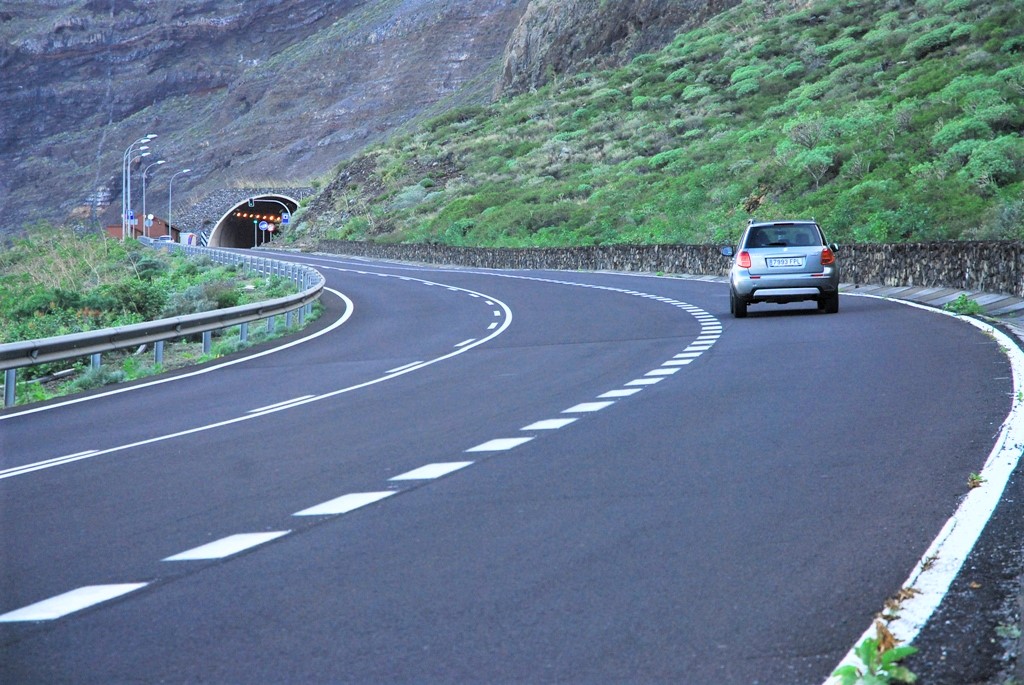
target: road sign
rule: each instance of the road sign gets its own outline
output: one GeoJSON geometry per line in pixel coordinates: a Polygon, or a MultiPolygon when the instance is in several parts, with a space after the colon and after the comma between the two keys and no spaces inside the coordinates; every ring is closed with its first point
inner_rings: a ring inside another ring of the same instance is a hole
{"type": "Polygon", "coordinates": [[[266,230],[269,226],[268,222],[264,221],[260,221],[258,226],[260,230],[266,230]]]}
{"type": "Polygon", "coordinates": [[[283,212],[281,215],[281,222],[280,220],[281,225],[288,225],[290,221],[290,213],[288,212],[283,212]]]}
{"type": "Polygon", "coordinates": [[[129,209],[128,214],[128,221],[130,222],[134,222],[135,220],[135,215],[133,211],[129,209]]]}

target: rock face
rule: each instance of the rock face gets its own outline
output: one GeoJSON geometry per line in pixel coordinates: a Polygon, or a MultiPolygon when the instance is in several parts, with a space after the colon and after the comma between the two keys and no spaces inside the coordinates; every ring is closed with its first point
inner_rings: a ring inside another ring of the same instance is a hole
{"type": "Polygon", "coordinates": [[[184,206],[210,190],[238,185],[259,186],[305,185],[353,153],[436,106],[489,98],[508,38],[528,0],[254,0],[184,0],[176,3],[153,0],[12,0],[0,5],[0,96],[4,105],[0,132],[0,232],[36,219],[62,221],[72,214],[88,225],[119,223],[122,156],[134,139],[156,132],[150,156],[133,164],[132,199],[137,214],[141,209],[141,167],[162,158],[168,163],[150,170],[147,186],[150,207],[166,205],[170,174],[187,167],[193,171],[174,180],[173,199],[184,206]]]}
{"type": "Polygon", "coordinates": [[[521,92],[545,84],[552,76],[586,69],[601,68],[620,65],[635,56],[665,46],[681,30],[698,26],[711,16],[738,4],[740,0],[636,0],[625,2],[602,0],[532,0],[507,46],[498,93],[505,94],[521,92]]]}
{"type": "Polygon", "coordinates": [[[162,158],[168,162],[147,173],[148,212],[171,200],[166,181],[178,170],[193,170],[174,179],[175,214],[214,190],[242,186],[306,186],[373,141],[454,105],[477,102],[542,83],[549,74],[620,61],[669,41],[679,27],[695,24],[733,0],[297,0],[9,0],[0,5],[0,92],[4,108],[0,131],[0,234],[41,218],[61,223],[71,217],[88,227],[119,223],[122,158],[131,141],[156,132],[150,156],[132,163],[132,200],[140,213],[142,168],[162,158]]]}

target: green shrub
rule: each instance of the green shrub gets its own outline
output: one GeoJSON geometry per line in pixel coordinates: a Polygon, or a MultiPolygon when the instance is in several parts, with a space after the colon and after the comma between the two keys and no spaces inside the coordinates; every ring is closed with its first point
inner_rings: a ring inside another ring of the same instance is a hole
{"type": "Polygon", "coordinates": [[[991,127],[983,121],[970,117],[964,117],[950,122],[943,126],[931,139],[931,145],[937,149],[947,148],[959,141],[970,139],[977,139],[982,140],[991,138],[993,134],[991,127]]]}
{"type": "Polygon", "coordinates": [[[675,161],[685,158],[688,154],[688,150],[683,148],[677,148],[659,153],[650,158],[650,164],[655,167],[661,168],[675,161]]]}
{"type": "Polygon", "coordinates": [[[1006,185],[1020,178],[1024,165],[1024,139],[1016,135],[1008,135],[989,141],[982,142],[971,152],[969,161],[965,164],[961,173],[972,182],[990,181],[998,185],[1006,185]]]}
{"type": "Polygon", "coordinates": [[[142,320],[154,319],[158,318],[167,300],[166,292],[158,286],[150,282],[131,279],[122,281],[110,287],[108,295],[113,299],[116,308],[125,313],[138,315],[142,320]]]}
{"type": "Polygon", "coordinates": [[[686,67],[681,67],[672,72],[667,76],[666,80],[671,82],[682,83],[694,81],[695,75],[693,71],[686,67]]]}
{"type": "Polygon", "coordinates": [[[929,31],[906,45],[902,52],[903,56],[921,59],[931,53],[951,45],[956,40],[966,36],[965,31],[969,33],[970,28],[961,24],[953,23],[929,31]]]}
{"type": "Polygon", "coordinates": [[[75,379],[68,384],[69,389],[73,392],[80,392],[124,381],[126,377],[125,372],[119,369],[115,369],[105,365],[97,367],[89,367],[75,379]]]}

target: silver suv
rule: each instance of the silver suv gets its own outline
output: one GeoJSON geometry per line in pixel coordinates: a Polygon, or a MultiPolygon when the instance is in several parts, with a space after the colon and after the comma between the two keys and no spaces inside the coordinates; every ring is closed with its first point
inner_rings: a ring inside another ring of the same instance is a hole
{"type": "Polygon", "coordinates": [[[733,259],[730,275],[730,311],[738,318],[746,317],[748,305],[761,302],[786,303],[811,300],[818,302],[818,309],[832,314],[839,311],[839,270],[836,258],[837,245],[827,243],[823,232],[814,219],[760,222],[750,221],[735,251],[729,245],[720,249],[722,254],[733,259]]]}

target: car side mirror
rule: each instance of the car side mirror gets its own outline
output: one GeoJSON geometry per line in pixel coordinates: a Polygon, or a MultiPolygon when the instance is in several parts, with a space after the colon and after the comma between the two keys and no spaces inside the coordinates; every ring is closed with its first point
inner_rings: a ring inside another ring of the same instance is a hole
{"type": "Polygon", "coordinates": [[[831,243],[830,242],[829,247],[833,252],[837,252],[840,249],[837,243],[831,243]]]}
{"type": "Polygon", "coordinates": [[[732,246],[722,246],[720,249],[722,256],[730,258],[734,257],[734,251],[732,246]]]}

